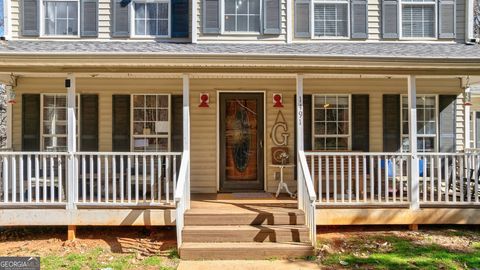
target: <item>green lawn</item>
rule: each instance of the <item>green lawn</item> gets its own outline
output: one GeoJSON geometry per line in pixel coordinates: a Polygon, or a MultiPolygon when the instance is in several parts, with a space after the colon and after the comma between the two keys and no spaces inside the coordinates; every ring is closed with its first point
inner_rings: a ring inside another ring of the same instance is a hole
{"type": "Polygon", "coordinates": [[[364,235],[357,233],[351,237],[339,239],[321,239],[318,244],[320,251],[319,259],[321,264],[325,266],[335,268],[358,269],[474,269],[480,269],[480,232],[473,232],[454,231],[450,231],[442,232],[440,237],[441,241],[437,244],[439,237],[426,233],[419,232],[415,234],[370,234],[364,235]]]}

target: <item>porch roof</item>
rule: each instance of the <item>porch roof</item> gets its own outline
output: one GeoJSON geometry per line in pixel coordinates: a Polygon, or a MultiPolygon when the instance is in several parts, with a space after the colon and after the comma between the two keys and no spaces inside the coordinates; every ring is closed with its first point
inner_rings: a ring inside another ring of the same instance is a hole
{"type": "Polygon", "coordinates": [[[149,41],[64,41],[12,40],[0,42],[0,54],[14,55],[31,54],[73,55],[80,54],[123,55],[127,54],[158,55],[207,55],[236,56],[240,55],[251,56],[300,56],[360,58],[370,58],[374,59],[383,58],[442,59],[450,59],[474,61],[480,60],[480,46],[455,43],[410,43],[388,42],[369,43],[363,42],[339,42],[319,43],[271,44],[263,43],[259,44],[247,43],[192,44],[188,43],[172,43],[149,41]]]}

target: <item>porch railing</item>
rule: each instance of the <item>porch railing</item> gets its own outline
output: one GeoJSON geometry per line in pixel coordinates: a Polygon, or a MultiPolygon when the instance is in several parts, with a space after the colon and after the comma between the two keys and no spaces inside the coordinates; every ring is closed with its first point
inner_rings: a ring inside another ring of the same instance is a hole
{"type": "Polygon", "coordinates": [[[176,187],[174,197],[175,195],[176,213],[176,220],[177,240],[177,244],[179,248],[182,243],[182,233],[184,226],[184,217],[185,213],[190,207],[190,156],[189,151],[184,151],[180,168],[178,180],[178,184],[176,187]]]}
{"type": "Polygon", "coordinates": [[[476,205],[480,206],[480,195],[479,188],[480,182],[479,178],[480,174],[480,151],[468,151],[464,153],[431,153],[419,155],[419,169],[421,173],[419,181],[420,193],[420,203],[424,205],[430,205],[428,204],[439,205],[451,204],[460,205],[476,205]]]}
{"type": "Polygon", "coordinates": [[[352,152],[307,152],[306,155],[312,174],[312,180],[315,184],[315,188],[318,199],[318,204],[326,204],[344,205],[352,204],[356,205],[363,204],[408,204],[409,200],[409,196],[408,179],[407,174],[409,170],[409,154],[401,153],[374,153],[352,152]]]}
{"type": "Polygon", "coordinates": [[[0,152],[0,205],[55,205],[66,206],[68,202],[76,206],[114,206],[169,205],[174,206],[173,193],[177,185],[178,171],[182,153],[171,152],[141,153],[130,152],[124,153],[98,152],[79,152],[72,154],[61,152],[0,152]],[[66,162],[70,158],[74,159],[74,179],[69,179],[70,172],[66,162]],[[67,194],[75,194],[70,200],[67,194]]]}
{"type": "Polygon", "coordinates": [[[299,209],[303,210],[305,214],[305,218],[306,224],[309,229],[309,234],[312,246],[316,247],[316,223],[315,216],[316,200],[316,196],[310,172],[305,155],[304,151],[298,151],[298,164],[299,182],[298,199],[299,209]]]}

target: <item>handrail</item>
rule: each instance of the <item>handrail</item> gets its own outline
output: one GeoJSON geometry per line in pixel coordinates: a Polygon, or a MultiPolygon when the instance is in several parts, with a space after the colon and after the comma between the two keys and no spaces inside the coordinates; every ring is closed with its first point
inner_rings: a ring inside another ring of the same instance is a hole
{"type": "Polygon", "coordinates": [[[311,201],[315,201],[316,199],[316,195],[311,176],[308,166],[304,151],[299,151],[299,159],[301,167],[300,169],[301,169],[304,175],[307,189],[308,195],[311,201]]]}
{"type": "Polygon", "coordinates": [[[189,151],[184,151],[182,155],[182,157],[178,178],[178,180],[174,196],[174,199],[176,203],[180,202],[180,201],[184,196],[184,189],[186,184],[188,169],[190,154],[189,156],[189,151]]]}

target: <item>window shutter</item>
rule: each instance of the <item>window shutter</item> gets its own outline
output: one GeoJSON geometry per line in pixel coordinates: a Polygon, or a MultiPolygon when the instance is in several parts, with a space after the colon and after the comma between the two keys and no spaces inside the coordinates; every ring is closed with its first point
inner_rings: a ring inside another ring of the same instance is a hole
{"type": "Polygon", "coordinates": [[[22,97],[22,151],[40,151],[40,94],[23,94],[22,97]]]}
{"type": "Polygon", "coordinates": [[[171,114],[172,120],[171,131],[172,151],[177,152],[183,152],[183,95],[171,95],[171,114]]]}
{"type": "Polygon", "coordinates": [[[204,0],[203,3],[203,33],[210,34],[216,34],[220,33],[220,29],[219,0],[204,0]]]}
{"type": "Polygon", "coordinates": [[[456,15],[455,0],[439,0],[439,38],[455,38],[455,31],[456,25],[455,23],[456,19],[456,15]]]}
{"type": "Polygon", "coordinates": [[[295,37],[310,37],[310,3],[308,2],[296,1],[295,6],[295,37]]]}
{"type": "Polygon", "coordinates": [[[98,135],[99,124],[98,119],[98,113],[99,109],[98,104],[98,95],[92,94],[87,95],[81,95],[80,110],[80,151],[98,151],[99,146],[98,135]]]}
{"type": "Polygon", "coordinates": [[[129,5],[131,1],[129,0],[113,0],[112,8],[113,6],[113,17],[112,15],[113,24],[112,28],[113,30],[112,37],[130,37],[130,10],[129,5]]]}
{"type": "Polygon", "coordinates": [[[383,0],[382,5],[382,22],[383,38],[387,39],[392,38],[399,38],[399,24],[398,5],[398,1],[394,0],[383,0]]]}
{"type": "Polygon", "coordinates": [[[41,1],[35,0],[23,0],[22,3],[22,32],[23,36],[39,36],[39,2],[41,1]]]}
{"type": "Polygon", "coordinates": [[[264,9],[264,34],[280,34],[281,32],[281,18],[280,14],[281,10],[280,7],[281,5],[280,0],[263,0],[264,9]]]}
{"type": "Polygon", "coordinates": [[[122,152],[129,152],[130,150],[130,95],[112,95],[113,110],[112,145],[113,151],[122,152]]]}
{"type": "Polygon", "coordinates": [[[88,37],[96,37],[98,34],[98,0],[82,0],[81,5],[81,36],[88,37]]]}
{"type": "Polygon", "coordinates": [[[457,95],[440,95],[439,98],[439,152],[455,152],[456,148],[456,142],[455,144],[456,134],[456,126],[455,122],[456,118],[456,104],[457,95]]]}
{"type": "Polygon", "coordinates": [[[369,95],[352,95],[352,150],[367,152],[369,151],[369,95]]]}
{"type": "Polygon", "coordinates": [[[365,0],[352,0],[351,12],[352,20],[351,19],[352,27],[351,25],[352,33],[352,38],[365,39],[368,37],[368,25],[367,27],[368,22],[367,1],[365,0]]]}
{"type": "Polygon", "coordinates": [[[395,152],[400,151],[401,147],[400,140],[401,142],[400,117],[400,95],[388,94],[383,95],[383,150],[386,152],[395,152]]]}
{"type": "Polygon", "coordinates": [[[172,13],[171,36],[174,37],[189,37],[189,17],[188,0],[172,0],[171,15],[172,13]]]}

